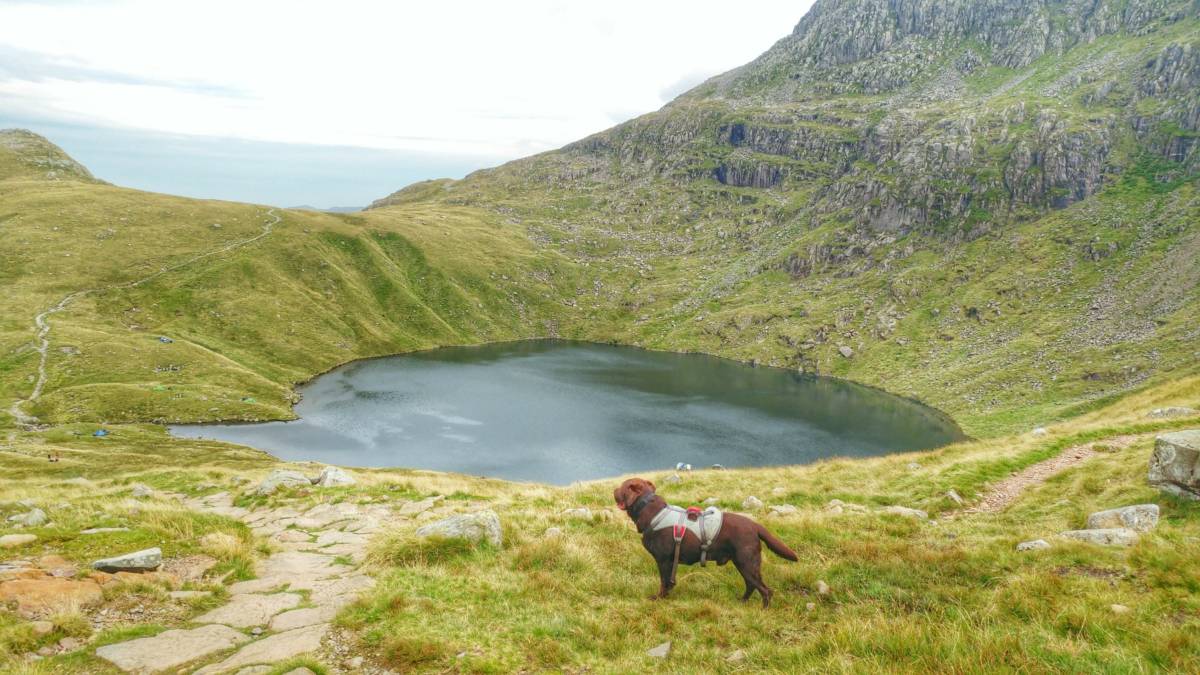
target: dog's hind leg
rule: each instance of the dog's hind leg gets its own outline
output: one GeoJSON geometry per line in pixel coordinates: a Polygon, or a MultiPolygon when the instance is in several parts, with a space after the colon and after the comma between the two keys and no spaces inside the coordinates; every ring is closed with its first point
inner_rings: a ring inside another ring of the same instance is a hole
{"type": "Polygon", "coordinates": [[[761,550],[756,550],[751,553],[735,555],[734,562],[736,568],[742,576],[746,585],[746,590],[742,598],[743,602],[747,600],[756,589],[763,599],[763,607],[768,608],[773,592],[764,583],[761,576],[761,550]]]}

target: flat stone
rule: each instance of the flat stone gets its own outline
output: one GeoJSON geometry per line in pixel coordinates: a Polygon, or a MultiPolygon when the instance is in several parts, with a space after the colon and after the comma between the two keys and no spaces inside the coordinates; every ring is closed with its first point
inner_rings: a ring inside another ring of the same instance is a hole
{"type": "Polygon", "coordinates": [[[0,548],[13,548],[25,545],[36,541],[38,537],[32,534],[9,534],[0,536],[0,548]]]}
{"type": "Polygon", "coordinates": [[[361,591],[371,588],[376,584],[375,579],[361,573],[340,578],[321,581],[312,584],[310,595],[311,602],[315,605],[341,607],[353,601],[361,591]]]}
{"type": "Polygon", "coordinates": [[[1111,528],[1107,529],[1094,529],[1078,530],[1061,532],[1059,536],[1089,543],[1107,546],[1131,546],[1137,543],[1139,537],[1136,531],[1126,528],[1111,528]]]}
{"type": "Polygon", "coordinates": [[[1043,539],[1034,540],[1017,543],[1016,550],[1020,552],[1025,552],[1037,550],[1043,550],[1051,548],[1051,545],[1043,539]]]}
{"type": "Polygon", "coordinates": [[[415,533],[418,537],[441,537],[466,539],[470,541],[479,541],[486,540],[496,547],[502,546],[502,532],[499,516],[492,510],[483,510],[471,513],[456,515],[418,528],[415,533]]]}
{"type": "Polygon", "coordinates": [[[157,569],[162,563],[162,552],[160,548],[155,547],[110,558],[98,560],[92,563],[92,567],[97,570],[110,573],[122,571],[143,571],[157,569]]]}
{"type": "Polygon", "coordinates": [[[187,630],[170,630],[151,637],[141,638],[96,648],[96,655],[112,663],[126,672],[139,673],[153,673],[172,669],[216,653],[224,651],[244,643],[251,638],[236,630],[222,625],[209,625],[187,630]]]}
{"type": "Polygon", "coordinates": [[[403,517],[412,517],[430,509],[445,497],[440,495],[430,497],[417,501],[409,502],[400,507],[398,514],[403,517]]]}
{"type": "Polygon", "coordinates": [[[126,532],[130,531],[130,528],[124,527],[103,527],[99,528],[92,528],[80,531],[80,534],[87,535],[91,535],[108,533],[119,532],[126,532]]]}
{"type": "Polygon", "coordinates": [[[893,505],[882,508],[884,513],[917,519],[924,520],[928,519],[928,513],[922,510],[893,505]]]}
{"type": "Polygon", "coordinates": [[[287,585],[292,590],[310,590],[317,581],[340,575],[350,570],[347,566],[336,564],[332,555],[298,551],[286,551],[273,555],[259,565],[260,578],[236,583],[228,587],[231,593],[256,593],[287,585]]]}
{"type": "Polygon", "coordinates": [[[654,658],[664,659],[669,656],[671,649],[671,642],[667,641],[646,651],[647,656],[654,658]]]}
{"type": "Polygon", "coordinates": [[[194,619],[195,623],[218,623],[240,628],[248,628],[267,624],[271,617],[279,613],[296,607],[302,600],[300,595],[293,593],[277,593],[268,595],[254,594],[242,594],[233,596],[230,602],[194,619]]]}
{"type": "Polygon", "coordinates": [[[281,632],[331,621],[338,612],[339,607],[333,604],[328,604],[321,606],[287,611],[277,615],[270,621],[269,629],[274,632],[281,632]]]}
{"type": "Polygon", "coordinates": [[[103,601],[103,594],[99,585],[89,580],[72,580],[53,577],[43,577],[34,579],[17,579],[0,583],[0,603],[9,602],[17,603],[18,611],[26,616],[42,613],[48,613],[98,604],[103,601]]]}
{"type": "Polygon", "coordinates": [[[1155,504],[1138,504],[1099,512],[1089,515],[1087,522],[1087,529],[1104,529],[1125,527],[1140,532],[1146,532],[1155,528],[1159,519],[1159,507],[1155,504]]]}
{"type": "Polygon", "coordinates": [[[1155,448],[1149,463],[1148,480],[1150,484],[1169,494],[1189,499],[1200,500],[1200,430],[1190,430],[1161,435],[1157,438],[1155,448]]]}
{"type": "Polygon", "coordinates": [[[284,530],[273,535],[273,539],[280,542],[297,543],[310,541],[312,536],[308,533],[300,530],[284,530]]]}
{"type": "Polygon", "coordinates": [[[53,622],[47,621],[35,621],[31,623],[31,627],[35,635],[42,636],[48,635],[54,631],[54,626],[53,622]]]}
{"type": "Polygon", "coordinates": [[[367,537],[353,533],[337,531],[322,531],[317,538],[315,544],[319,547],[327,546],[335,544],[347,544],[364,545],[368,543],[367,537]]]}
{"type": "Polygon", "coordinates": [[[1129,607],[1124,605],[1118,604],[1111,604],[1110,609],[1113,613],[1118,614],[1128,614],[1133,610],[1129,607]]]}
{"type": "Polygon", "coordinates": [[[247,645],[233,655],[221,662],[198,670],[194,675],[213,675],[252,665],[277,663],[307,653],[317,651],[330,626],[326,623],[296,629],[272,635],[247,645]]]}

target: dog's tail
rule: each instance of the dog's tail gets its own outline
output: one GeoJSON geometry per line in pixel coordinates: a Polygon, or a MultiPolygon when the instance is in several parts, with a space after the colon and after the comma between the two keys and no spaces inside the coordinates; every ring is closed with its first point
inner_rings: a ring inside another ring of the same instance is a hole
{"type": "Polygon", "coordinates": [[[777,555],[791,561],[798,561],[797,554],[760,524],[755,523],[758,529],[758,537],[766,544],[767,548],[777,555]]]}

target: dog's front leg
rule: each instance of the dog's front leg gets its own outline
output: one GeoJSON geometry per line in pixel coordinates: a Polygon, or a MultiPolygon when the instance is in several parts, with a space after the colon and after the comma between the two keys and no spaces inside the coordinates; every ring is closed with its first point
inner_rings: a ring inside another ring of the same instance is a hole
{"type": "Polygon", "coordinates": [[[666,598],[674,585],[671,579],[672,559],[656,559],[660,576],[660,588],[658,593],[650,599],[654,600],[666,598]]]}

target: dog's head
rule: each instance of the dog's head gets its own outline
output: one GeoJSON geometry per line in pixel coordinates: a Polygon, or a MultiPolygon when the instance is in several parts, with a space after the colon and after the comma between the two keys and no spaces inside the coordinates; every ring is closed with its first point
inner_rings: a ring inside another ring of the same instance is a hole
{"type": "Polygon", "coordinates": [[[655,492],[655,485],[651,482],[647,480],[639,478],[633,478],[625,481],[618,487],[614,491],[614,498],[618,507],[622,510],[627,510],[644,494],[655,492]]]}

